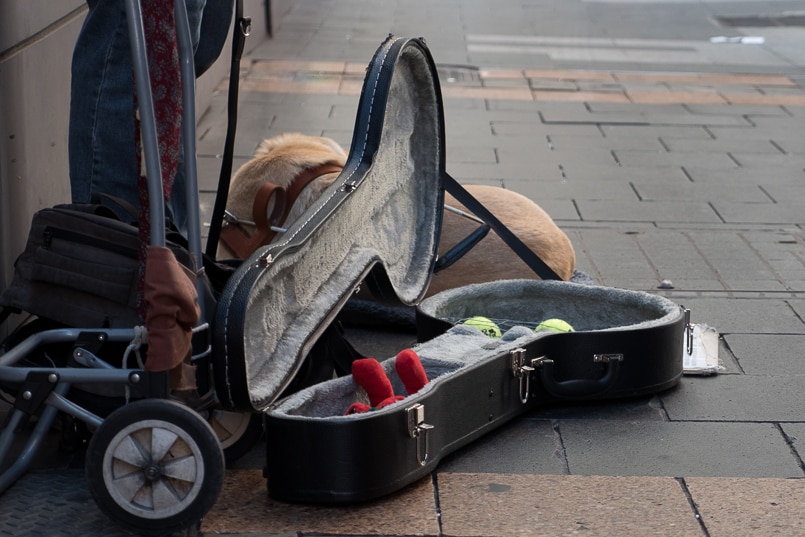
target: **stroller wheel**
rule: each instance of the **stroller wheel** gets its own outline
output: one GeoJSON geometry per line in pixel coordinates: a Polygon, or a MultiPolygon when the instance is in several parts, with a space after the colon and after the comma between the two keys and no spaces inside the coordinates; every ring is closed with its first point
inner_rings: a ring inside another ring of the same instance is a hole
{"type": "Polygon", "coordinates": [[[157,399],[148,399],[135,402],[117,409],[105,419],[90,440],[86,456],[86,475],[89,489],[99,507],[107,516],[123,526],[145,535],[163,535],[182,530],[198,524],[215,502],[223,484],[224,460],[219,441],[209,424],[193,410],[175,402],[157,399]]]}
{"type": "Polygon", "coordinates": [[[225,461],[228,466],[244,455],[256,444],[263,434],[262,414],[216,409],[210,409],[208,421],[217,435],[221,447],[224,453],[225,461]]]}

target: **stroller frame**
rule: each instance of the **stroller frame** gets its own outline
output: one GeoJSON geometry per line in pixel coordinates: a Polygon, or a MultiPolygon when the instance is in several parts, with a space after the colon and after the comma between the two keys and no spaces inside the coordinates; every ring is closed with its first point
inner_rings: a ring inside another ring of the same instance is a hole
{"type": "MultiPolygon", "coordinates": [[[[0,356],[0,382],[18,387],[15,399],[0,437],[0,465],[5,464],[18,431],[32,415],[39,414],[39,418],[16,460],[0,473],[0,495],[27,471],[60,411],[86,424],[95,431],[87,453],[104,459],[86,466],[89,487],[102,512],[119,523],[144,534],[158,534],[185,529],[199,522],[216,500],[223,482],[224,456],[215,433],[205,418],[188,407],[168,400],[168,375],[137,368],[118,368],[96,356],[85,343],[130,343],[126,353],[138,346],[139,327],[107,329],[62,328],[45,330],[29,336],[0,356]],[[123,406],[104,419],[67,398],[68,391],[75,383],[125,386],[126,395],[143,399],[123,406]],[[16,365],[32,352],[51,344],[73,344],[72,359],[83,367],[21,367],[16,365]],[[124,444],[145,433],[151,440],[137,462],[124,453],[124,444]],[[146,478],[133,483],[115,472],[114,465],[125,459],[127,464],[141,467],[146,478]],[[146,488],[151,495],[149,500],[134,495],[146,488]],[[166,494],[159,495],[160,490],[174,495],[171,501],[166,494]],[[180,464],[167,459],[178,455],[180,464]]],[[[151,246],[166,246],[165,214],[155,114],[151,90],[140,0],[126,0],[125,5],[141,120],[142,138],[151,217],[150,242],[151,246]]],[[[182,81],[182,129],[185,160],[188,231],[188,249],[192,261],[200,268],[202,259],[195,142],[195,74],[187,14],[184,2],[176,0],[174,8],[182,81]]],[[[210,343],[191,360],[209,369],[210,343]]],[[[203,300],[199,300],[202,315],[193,333],[209,331],[203,300]]],[[[200,277],[196,287],[201,298],[204,284],[200,277]]]]}

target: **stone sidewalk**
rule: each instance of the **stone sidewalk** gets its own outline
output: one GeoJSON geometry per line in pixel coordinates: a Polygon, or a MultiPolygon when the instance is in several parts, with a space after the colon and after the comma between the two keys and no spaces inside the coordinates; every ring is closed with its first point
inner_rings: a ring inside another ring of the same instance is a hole
{"type": "MultiPolygon", "coordinates": [[[[445,103],[448,172],[462,182],[499,185],[527,195],[547,210],[572,239],[579,268],[601,284],[658,293],[692,309],[693,320],[719,330],[721,373],[711,377],[686,376],[676,389],[651,397],[607,403],[562,405],[533,411],[448,457],[433,475],[392,496],[368,504],[335,508],[283,504],[267,498],[262,443],[228,471],[224,492],[202,525],[205,535],[373,535],[484,536],[541,535],[636,536],[653,535],[711,537],[805,535],[801,506],[805,503],[805,237],[805,58],[802,27],[719,27],[713,21],[730,15],[793,10],[796,2],[550,2],[308,0],[292,4],[272,39],[250,41],[243,61],[236,166],[247,160],[261,139],[292,130],[329,136],[349,148],[364,68],[386,34],[425,36],[439,68],[445,103]],[[766,35],[765,45],[711,44],[708,38],[719,35],[766,35]]],[[[0,535],[123,535],[96,509],[83,482],[82,461],[63,457],[46,460],[0,499],[0,535]]],[[[226,97],[221,92],[200,116],[198,132],[202,211],[209,219],[225,130],[226,97]]],[[[354,334],[361,350],[384,359],[412,342],[409,334],[354,334]]]]}

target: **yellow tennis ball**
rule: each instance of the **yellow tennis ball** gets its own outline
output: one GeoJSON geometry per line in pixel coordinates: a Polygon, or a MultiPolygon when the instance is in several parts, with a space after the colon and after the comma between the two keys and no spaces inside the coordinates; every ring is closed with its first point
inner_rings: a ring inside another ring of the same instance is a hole
{"type": "Polygon", "coordinates": [[[535,328],[535,332],[543,331],[560,332],[573,332],[574,330],[572,326],[564,320],[556,318],[551,318],[553,319],[548,319],[542,322],[535,328]]]}
{"type": "Polygon", "coordinates": [[[476,316],[466,320],[463,324],[477,328],[486,335],[492,338],[500,338],[502,334],[499,327],[491,320],[482,316],[476,316]]]}

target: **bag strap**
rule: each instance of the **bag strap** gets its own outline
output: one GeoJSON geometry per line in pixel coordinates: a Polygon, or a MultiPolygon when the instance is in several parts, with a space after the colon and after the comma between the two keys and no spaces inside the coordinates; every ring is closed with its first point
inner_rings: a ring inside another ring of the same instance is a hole
{"type": "Polygon", "coordinates": [[[240,63],[245,45],[245,41],[250,32],[251,18],[243,16],[243,0],[236,0],[232,49],[228,89],[228,117],[225,143],[215,202],[211,219],[206,248],[206,254],[211,257],[215,257],[223,223],[232,171],[235,135],[237,126],[238,95],[240,68],[240,63]]]}
{"type": "Polygon", "coordinates": [[[500,238],[542,279],[562,280],[559,276],[535,253],[527,246],[507,227],[450,175],[445,172],[444,183],[445,189],[458,201],[495,231],[500,238]]]}

